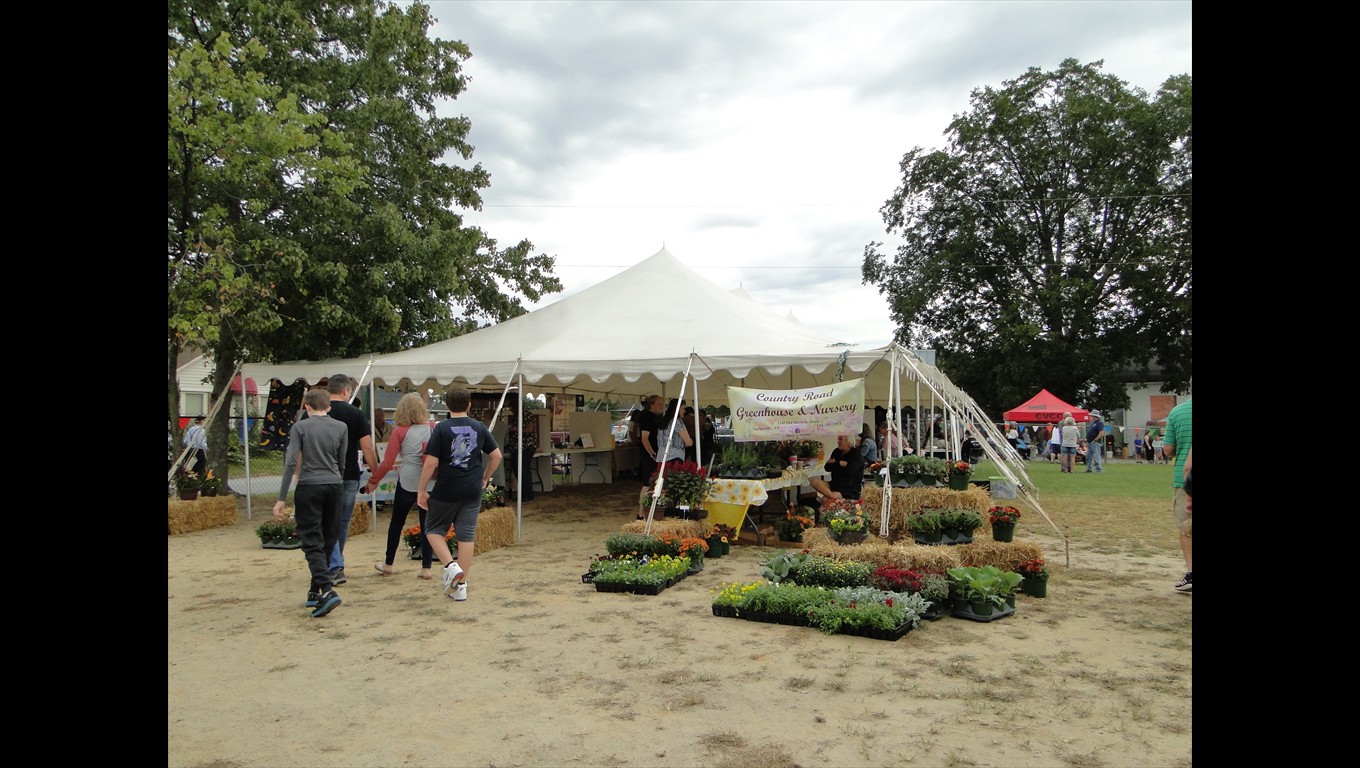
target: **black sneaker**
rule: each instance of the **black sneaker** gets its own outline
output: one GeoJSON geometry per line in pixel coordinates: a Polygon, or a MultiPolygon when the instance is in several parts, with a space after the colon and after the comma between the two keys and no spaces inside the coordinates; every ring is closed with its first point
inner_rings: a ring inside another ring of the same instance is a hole
{"type": "Polygon", "coordinates": [[[345,584],[347,580],[344,569],[342,568],[331,573],[332,585],[338,585],[345,584]]]}
{"type": "Polygon", "coordinates": [[[318,604],[312,612],[310,617],[317,618],[325,616],[341,603],[341,599],[336,592],[332,589],[323,594],[318,597],[318,604]]]}
{"type": "Polygon", "coordinates": [[[307,597],[305,604],[305,608],[314,608],[318,605],[320,593],[316,591],[312,591],[308,590],[307,597]]]}
{"type": "Polygon", "coordinates": [[[1179,592],[1186,593],[1192,593],[1192,573],[1187,572],[1180,581],[1175,584],[1174,589],[1179,592]]]}

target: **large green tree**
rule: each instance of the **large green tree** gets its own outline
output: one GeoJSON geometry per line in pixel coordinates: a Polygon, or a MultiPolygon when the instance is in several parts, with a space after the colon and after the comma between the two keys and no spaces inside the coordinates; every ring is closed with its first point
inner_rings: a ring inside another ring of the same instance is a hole
{"type": "Polygon", "coordinates": [[[1085,65],[1069,58],[1051,73],[1034,68],[999,89],[984,87],[970,93],[971,110],[949,123],[947,149],[929,152],[914,147],[901,161],[902,183],[880,210],[889,234],[902,238],[895,252],[884,252],[880,241],[866,245],[861,276],[887,297],[899,343],[938,350],[937,365],[993,415],[1024,401],[1042,386],[1071,402],[1109,410],[1129,407],[1124,382],[1159,367],[1168,390],[1186,391],[1191,373],[1192,277],[1191,204],[1191,77],[1170,76],[1153,97],[1102,71],[1103,61],[1085,65]]]}
{"type": "MultiPolygon", "coordinates": [[[[534,253],[527,239],[505,249],[479,228],[465,226],[457,209],[478,209],[490,175],[479,165],[459,166],[473,156],[467,117],[438,117],[435,108],[451,103],[468,85],[461,64],[472,54],[462,42],[430,39],[430,8],[420,2],[404,7],[375,0],[171,0],[168,10],[168,411],[173,429],[178,415],[177,353],[186,348],[203,349],[214,363],[213,390],[220,393],[241,362],[331,358],[389,352],[457,335],[525,312],[523,303],[562,289],[551,257],[534,253]]],[[[227,408],[210,428],[209,464],[225,475],[227,408]]]]}

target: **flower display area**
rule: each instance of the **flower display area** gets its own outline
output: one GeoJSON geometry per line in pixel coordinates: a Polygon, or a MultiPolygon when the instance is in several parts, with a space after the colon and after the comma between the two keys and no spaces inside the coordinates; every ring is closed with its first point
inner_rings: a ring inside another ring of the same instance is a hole
{"type": "MultiPolygon", "coordinates": [[[[889,519],[889,535],[892,540],[914,539],[908,516],[927,508],[944,509],[974,509],[985,518],[986,512],[993,503],[990,492],[972,486],[968,490],[958,491],[938,486],[918,488],[890,488],[892,507],[889,519]]],[[[861,495],[862,506],[868,521],[868,531],[875,533],[879,532],[884,489],[876,486],[864,486],[861,495]]],[[[984,535],[990,536],[990,528],[984,524],[984,535]]]]}
{"type": "Polygon", "coordinates": [[[168,535],[175,535],[222,526],[234,525],[237,519],[236,500],[233,496],[201,497],[188,501],[175,498],[168,498],[168,535]]]}

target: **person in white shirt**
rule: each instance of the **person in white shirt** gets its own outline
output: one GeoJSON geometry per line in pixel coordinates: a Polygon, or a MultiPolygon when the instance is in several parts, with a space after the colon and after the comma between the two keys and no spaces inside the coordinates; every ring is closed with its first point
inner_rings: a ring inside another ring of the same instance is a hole
{"type": "Polygon", "coordinates": [[[194,458],[188,469],[200,477],[204,476],[206,469],[206,431],[203,425],[204,417],[200,415],[195,418],[195,423],[184,433],[183,442],[193,453],[194,458]]]}

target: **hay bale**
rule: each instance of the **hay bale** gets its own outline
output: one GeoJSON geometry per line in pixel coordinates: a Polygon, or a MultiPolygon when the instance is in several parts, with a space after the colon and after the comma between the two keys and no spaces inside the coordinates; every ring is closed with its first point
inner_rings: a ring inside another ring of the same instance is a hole
{"type": "MultiPolygon", "coordinates": [[[[990,526],[986,523],[987,511],[993,504],[989,493],[973,485],[966,491],[956,491],[937,486],[928,488],[891,488],[892,507],[889,519],[889,533],[892,541],[901,538],[912,539],[907,515],[929,508],[976,509],[983,517],[985,534],[990,536],[990,526]]],[[[865,486],[861,496],[870,531],[879,531],[884,489],[876,486],[865,486]]]]}
{"type": "Polygon", "coordinates": [[[971,567],[991,565],[1004,570],[1012,570],[1022,562],[1029,559],[1042,557],[1042,551],[1037,544],[1025,542],[999,542],[988,539],[975,539],[973,543],[960,545],[949,548],[959,550],[960,565],[971,567]]]}
{"type": "Polygon", "coordinates": [[[237,517],[235,496],[227,495],[214,497],[201,497],[187,501],[176,498],[168,498],[168,534],[174,535],[228,525],[235,525],[237,517]]]}
{"type": "MultiPolygon", "coordinates": [[[[663,520],[653,520],[650,535],[669,534],[681,537],[702,537],[710,527],[705,521],[698,521],[667,518],[663,520]]],[[[645,520],[634,520],[622,525],[621,530],[625,532],[639,534],[647,533],[645,520]]]]}
{"type": "Polygon", "coordinates": [[[351,537],[368,532],[372,525],[372,515],[370,507],[367,502],[356,502],[354,507],[352,516],[347,535],[351,537]]]}
{"type": "Polygon", "coordinates": [[[479,513],[474,552],[478,555],[515,543],[515,510],[510,507],[497,507],[489,509],[485,508],[479,513]]]}

